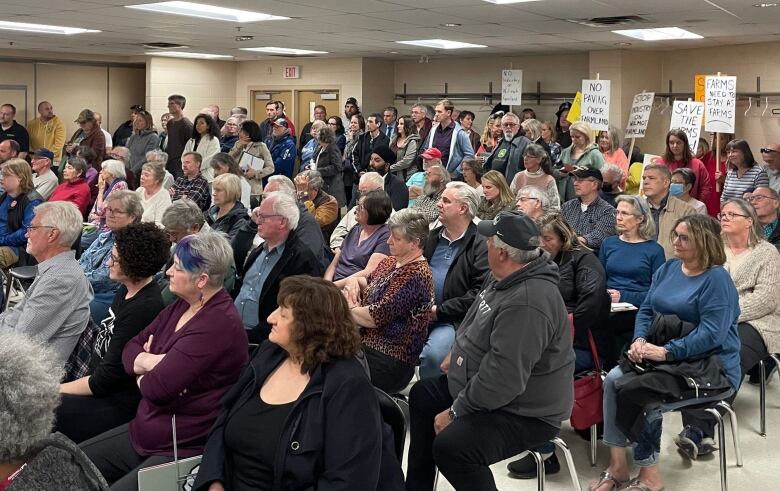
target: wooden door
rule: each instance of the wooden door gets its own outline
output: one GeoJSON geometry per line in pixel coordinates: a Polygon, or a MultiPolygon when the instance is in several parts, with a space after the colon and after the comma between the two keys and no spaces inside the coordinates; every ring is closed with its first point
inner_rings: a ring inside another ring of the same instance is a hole
{"type": "Polygon", "coordinates": [[[294,120],[297,126],[299,132],[307,122],[313,121],[314,115],[314,108],[317,104],[325,106],[328,116],[341,116],[341,103],[336,90],[314,90],[312,91],[296,91],[296,116],[298,118],[294,120]],[[323,94],[336,94],[337,98],[334,100],[329,99],[325,100],[322,97],[323,94]]]}
{"type": "Polygon", "coordinates": [[[298,122],[294,118],[292,103],[292,91],[270,90],[254,90],[252,94],[253,105],[251,113],[251,118],[255,121],[259,123],[266,119],[266,115],[265,108],[267,103],[273,101],[281,101],[285,106],[286,113],[292,117],[297,130],[298,122]],[[270,99],[266,98],[265,95],[270,95],[270,99]],[[259,99],[258,96],[264,97],[259,99]]]}

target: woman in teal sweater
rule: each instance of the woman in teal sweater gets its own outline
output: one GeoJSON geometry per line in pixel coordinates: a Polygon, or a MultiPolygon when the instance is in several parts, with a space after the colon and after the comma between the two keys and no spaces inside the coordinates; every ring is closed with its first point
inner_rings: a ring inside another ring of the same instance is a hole
{"type": "Polygon", "coordinates": [[[603,156],[597,146],[593,141],[594,130],[585,122],[574,122],[570,128],[572,144],[563,150],[561,154],[559,165],[553,169],[553,174],[556,179],[562,203],[575,197],[572,180],[568,173],[575,167],[589,167],[600,169],[604,166],[603,156]]]}

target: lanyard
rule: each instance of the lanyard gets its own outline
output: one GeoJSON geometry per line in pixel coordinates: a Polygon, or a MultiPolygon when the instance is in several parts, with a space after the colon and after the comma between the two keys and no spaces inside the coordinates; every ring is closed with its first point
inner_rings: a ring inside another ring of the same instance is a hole
{"type": "Polygon", "coordinates": [[[2,491],[9,487],[12,482],[22,471],[26,466],[26,462],[14,472],[4,480],[5,481],[0,482],[0,491],[2,491]]]}

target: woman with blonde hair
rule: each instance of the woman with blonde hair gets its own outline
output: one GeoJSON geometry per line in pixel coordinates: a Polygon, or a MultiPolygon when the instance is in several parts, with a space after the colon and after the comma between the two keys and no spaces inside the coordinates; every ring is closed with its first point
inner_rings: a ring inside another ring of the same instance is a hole
{"type": "Polygon", "coordinates": [[[27,240],[26,235],[34,215],[34,208],[44,200],[34,188],[31,166],[23,159],[14,158],[8,160],[4,163],[0,172],[0,181],[5,191],[0,197],[0,239],[3,244],[0,248],[0,266],[4,269],[16,264],[20,261],[27,262],[26,244],[27,240]]]}
{"type": "Polygon", "coordinates": [[[572,178],[568,174],[576,167],[589,167],[600,169],[604,166],[604,159],[598,147],[593,141],[594,130],[586,123],[579,121],[572,124],[569,129],[569,134],[573,143],[561,152],[560,167],[555,169],[555,174],[561,199],[563,203],[575,197],[572,178]]]}
{"type": "Polygon", "coordinates": [[[206,221],[213,230],[225,233],[231,241],[249,219],[248,211],[241,202],[241,181],[239,177],[233,174],[221,174],[215,178],[212,184],[212,206],[206,213],[206,221]]]}
{"type": "Polygon", "coordinates": [[[542,140],[547,144],[550,151],[550,155],[553,165],[557,166],[560,160],[562,149],[561,145],[556,141],[557,137],[555,126],[552,122],[548,121],[542,122],[541,135],[542,140]]]}
{"type": "Polygon", "coordinates": [[[492,220],[500,211],[511,211],[515,206],[515,198],[509,187],[503,174],[492,169],[484,174],[481,181],[483,193],[478,209],[477,216],[483,220],[492,220]]]}
{"type": "Polygon", "coordinates": [[[476,152],[476,156],[486,158],[495,148],[502,136],[501,120],[504,114],[500,112],[491,115],[486,122],[480,141],[481,144],[479,148],[476,152]]]}

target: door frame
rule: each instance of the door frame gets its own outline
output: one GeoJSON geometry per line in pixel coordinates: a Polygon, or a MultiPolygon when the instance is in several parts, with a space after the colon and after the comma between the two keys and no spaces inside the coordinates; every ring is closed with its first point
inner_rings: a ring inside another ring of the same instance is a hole
{"type": "MultiPolygon", "coordinates": [[[[254,93],[266,91],[291,91],[291,108],[287,108],[289,114],[297,114],[297,91],[337,91],[339,95],[339,101],[342,101],[343,90],[341,85],[333,84],[310,84],[289,86],[275,84],[277,85],[251,85],[247,87],[247,100],[249,103],[249,107],[254,108],[254,93]]],[[[250,114],[250,118],[258,122],[266,119],[265,115],[260,115],[250,114]]]]}

